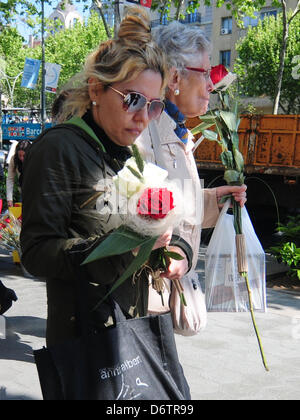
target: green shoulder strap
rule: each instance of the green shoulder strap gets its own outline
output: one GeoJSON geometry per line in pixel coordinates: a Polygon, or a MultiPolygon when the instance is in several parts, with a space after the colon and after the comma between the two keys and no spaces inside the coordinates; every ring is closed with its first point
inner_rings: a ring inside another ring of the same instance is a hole
{"type": "Polygon", "coordinates": [[[96,135],[95,133],[90,127],[82,118],[78,117],[72,117],[72,118],[64,123],[65,124],[72,124],[77,126],[81,128],[82,129],[94,139],[100,146],[103,152],[106,153],[105,147],[103,145],[96,135]]]}

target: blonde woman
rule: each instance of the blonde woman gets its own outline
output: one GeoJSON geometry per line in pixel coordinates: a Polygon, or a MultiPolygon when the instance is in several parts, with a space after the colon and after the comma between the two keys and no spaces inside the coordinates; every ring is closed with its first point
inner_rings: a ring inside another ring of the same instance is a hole
{"type": "MultiPolygon", "coordinates": [[[[47,342],[48,346],[76,337],[75,314],[75,276],[79,265],[97,244],[104,239],[109,227],[119,223],[119,215],[111,213],[101,214],[96,212],[96,199],[91,199],[95,194],[95,186],[102,178],[110,179],[119,171],[130,154],[129,147],[152,120],[158,118],[164,107],[162,100],[166,79],[166,66],[164,56],[151,40],[150,25],[146,16],[136,12],[123,18],[117,38],[103,43],[86,61],[81,84],[73,89],[64,102],[63,116],[77,116],[77,123],[57,125],[35,140],[28,157],[23,180],[23,223],[21,237],[22,261],[27,270],[34,275],[46,277],[48,301],[47,342]]],[[[107,294],[107,288],[117,280],[132,260],[132,252],[120,256],[104,259],[87,265],[89,280],[89,310],[107,294]]],[[[130,278],[114,292],[113,297],[129,318],[147,315],[148,295],[147,282],[140,281],[134,282],[130,278]]],[[[111,323],[111,307],[105,303],[92,313],[90,323],[93,328],[100,328],[111,323]]],[[[155,249],[169,244],[172,235],[168,232],[155,243],[155,249]]]]}

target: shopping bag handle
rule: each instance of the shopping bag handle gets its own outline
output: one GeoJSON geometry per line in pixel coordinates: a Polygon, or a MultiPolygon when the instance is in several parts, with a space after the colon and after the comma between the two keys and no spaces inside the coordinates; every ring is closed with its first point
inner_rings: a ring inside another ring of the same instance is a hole
{"type": "Polygon", "coordinates": [[[220,218],[229,210],[231,202],[231,200],[229,197],[224,204],[224,205],[221,212],[220,213],[219,218],[220,218]]]}

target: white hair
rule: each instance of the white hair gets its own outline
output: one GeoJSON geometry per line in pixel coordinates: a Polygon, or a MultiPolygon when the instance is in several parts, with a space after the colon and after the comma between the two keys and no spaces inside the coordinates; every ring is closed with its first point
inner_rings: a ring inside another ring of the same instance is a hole
{"type": "Polygon", "coordinates": [[[169,67],[175,66],[179,72],[184,73],[184,68],[187,66],[191,66],[195,65],[197,59],[205,52],[210,53],[211,46],[210,42],[198,25],[183,24],[177,21],[174,21],[167,25],[161,25],[151,31],[155,41],[164,52],[166,54],[169,67]]]}

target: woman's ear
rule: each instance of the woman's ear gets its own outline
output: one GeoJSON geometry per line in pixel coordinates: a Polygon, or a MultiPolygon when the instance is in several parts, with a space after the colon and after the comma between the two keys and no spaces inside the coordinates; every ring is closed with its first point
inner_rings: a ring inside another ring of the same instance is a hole
{"type": "Polygon", "coordinates": [[[180,79],[180,75],[176,67],[173,66],[169,71],[169,76],[168,87],[172,92],[179,88],[180,79]]]}
{"type": "Polygon", "coordinates": [[[88,84],[89,88],[88,89],[91,102],[97,102],[100,92],[102,88],[101,82],[96,78],[92,77],[91,76],[88,80],[88,84]]]}

